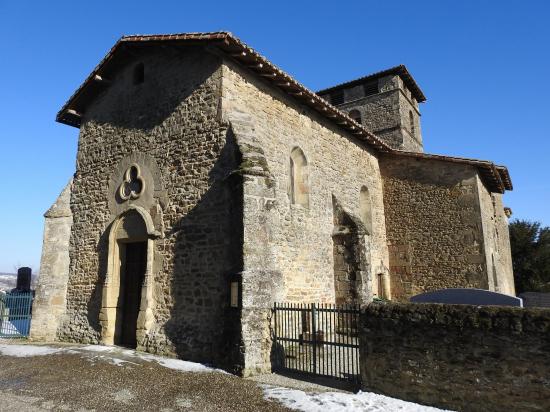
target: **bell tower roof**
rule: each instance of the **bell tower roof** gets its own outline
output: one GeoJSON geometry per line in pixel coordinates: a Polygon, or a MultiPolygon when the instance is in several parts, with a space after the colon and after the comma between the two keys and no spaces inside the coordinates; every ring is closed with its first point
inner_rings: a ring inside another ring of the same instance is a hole
{"type": "Polygon", "coordinates": [[[405,65],[399,65],[394,67],[365,76],[318,91],[317,94],[323,96],[331,93],[337,90],[350,88],[361,84],[376,80],[380,78],[394,75],[398,75],[409,89],[417,102],[422,103],[426,101],[426,98],[422,91],[408,70],[405,65]]]}

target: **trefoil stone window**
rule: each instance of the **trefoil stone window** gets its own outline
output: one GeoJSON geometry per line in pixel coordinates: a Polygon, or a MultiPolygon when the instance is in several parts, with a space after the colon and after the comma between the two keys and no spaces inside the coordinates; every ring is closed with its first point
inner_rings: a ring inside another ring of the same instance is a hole
{"type": "Polygon", "coordinates": [[[119,188],[119,195],[121,199],[125,201],[130,199],[135,200],[140,196],[144,189],[144,181],[141,176],[140,169],[138,165],[134,164],[129,167],[126,171],[124,175],[124,179],[119,188]]]}

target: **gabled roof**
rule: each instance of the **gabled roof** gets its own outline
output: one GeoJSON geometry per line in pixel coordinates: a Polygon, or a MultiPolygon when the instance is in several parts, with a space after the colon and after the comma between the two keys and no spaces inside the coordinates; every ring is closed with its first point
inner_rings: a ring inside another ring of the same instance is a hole
{"type": "Polygon", "coordinates": [[[505,190],[513,190],[511,179],[507,167],[496,165],[492,162],[484,160],[473,159],[449,156],[414,152],[409,152],[396,150],[391,154],[394,156],[408,157],[421,159],[442,161],[452,163],[469,165],[477,168],[481,176],[481,177],[493,192],[504,193],[505,190]]]}
{"type": "Polygon", "coordinates": [[[394,67],[368,75],[354,80],[343,83],[318,91],[317,94],[327,94],[336,90],[348,88],[367,82],[367,81],[391,75],[399,75],[405,83],[416,99],[420,103],[425,102],[426,98],[418,85],[408,71],[405,65],[399,65],[394,67]]]}
{"type": "Polygon", "coordinates": [[[138,35],[122,36],[83,83],[70,98],[57,115],[56,121],[79,128],[82,115],[93,98],[108,86],[109,76],[127,59],[131,56],[130,51],[144,47],[162,44],[191,45],[201,44],[216,47],[284,92],[297,99],[302,103],[312,108],[361,140],[365,141],[376,149],[384,151],[392,151],[390,147],[367,129],[360,125],[316,94],[308,89],[228,32],[214,32],[210,33],[188,33],[164,35],[138,35]]]}
{"type": "MultiPolygon", "coordinates": [[[[128,59],[133,57],[142,48],[163,45],[206,45],[216,48],[235,61],[303,104],[308,106],[344,130],[381,152],[402,155],[439,158],[437,160],[456,161],[477,166],[492,190],[502,193],[504,189],[513,190],[507,169],[503,166],[497,166],[490,162],[416,153],[401,152],[390,147],[362,125],[356,122],[347,115],[301,84],[228,32],[212,32],[210,33],[189,33],[158,35],[140,35],[122,36],[65,104],[56,116],[56,121],[75,127],[80,127],[81,118],[87,107],[94,98],[109,86],[109,79],[128,59]]],[[[376,76],[393,73],[409,77],[408,81],[416,84],[403,65],[370,76],[376,76]]],[[[363,81],[365,77],[354,81],[363,81]]]]}

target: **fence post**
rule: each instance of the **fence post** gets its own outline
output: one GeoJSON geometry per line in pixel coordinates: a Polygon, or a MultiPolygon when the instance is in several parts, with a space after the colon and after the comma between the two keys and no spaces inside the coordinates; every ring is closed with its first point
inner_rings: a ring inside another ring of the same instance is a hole
{"type": "Polygon", "coordinates": [[[5,310],[5,297],[6,295],[2,292],[0,292],[0,335],[1,335],[3,327],[4,314],[5,310]]]}
{"type": "Polygon", "coordinates": [[[316,308],[315,303],[312,303],[311,308],[312,314],[311,318],[312,322],[312,326],[313,358],[313,373],[316,374],[317,372],[317,340],[316,319],[316,308]]]}
{"type": "MultiPolygon", "coordinates": [[[[278,351],[277,344],[278,346],[277,337],[277,326],[278,328],[277,321],[277,302],[274,302],[273,317],[273,340],[272,345],[276,346],[275,347],[275,353],[277,354],[275,357],[275,370],[279,370],[281,361],[278,356],[278,351]]],[[[283,363],[284,361],[284,354],[283,356],[283,363]]]]}

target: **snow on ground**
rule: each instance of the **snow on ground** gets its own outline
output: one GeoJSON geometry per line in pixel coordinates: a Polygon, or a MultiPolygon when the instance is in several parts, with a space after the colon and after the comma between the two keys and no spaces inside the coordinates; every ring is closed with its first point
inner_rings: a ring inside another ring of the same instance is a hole
{"type": "Polygon", "coordinates": [[[16,337],[20,335],[19,332],[14,324],[8,320],[4,319],[0,319],[1,325],[2,335],[7,337],[10,336],[16,337]]]}
{"type": "Polygon", "coordinates": [[[119,348],[107,346],[99,345],[86,345],[88,346],[84,346],[78,347],[79,350],[91,352],[112,352],[116,349],[120,349],[119,348]]]}
{"type": "Polygon", "coordinates": [[[40,356],[49,355],[61,352],[62,349],[45,346],[18,345],[9,344],[7,345],[2,344],[0,347],[0,354],[5,356],[18,357],[25,357],[40,356]]]}
{"type": "MultiPolygon", "coordinates": [[[[259,385],[263,388],[265,398],[280,402],[287,407],[296,410],[306,412],[323,412],[327,411],[336,412],[439,412],[443,410],[400,400],[368,392],[351,393],[339,392],[307,393],[301,390],[292,389],[267,385],[259,385]]],[[[137,352],[133,350],[118,347],[97,345],[78,346],[74,345],[57,347],[49,346],[22,344],[0,344],[0,355],[16,357],[27,357],[64,354],[77,354],[93,363],[97,361],[103,361],[118,366],[134,365],[139,366],[138,361],[155,362],[164,367],[184,372],[191,372],[200,373],[207,372],[228,373],[219,369],[212,368],[202,364],[137,352]]]]}
{"type": "Polygon", "coordinates": [[[436,412],[445,410],[422,405],[368,392],[360,392],[356,394],[350,393],[333,392],[315,393],[309,393],[299,390],[263,385],[264,395],[267,399],[280,401],[283,405],[289,408],[305,412],[327,412],[325,411],[337,412],[436,412]]]}
{"type": "Polygon", "coordinates": [[[112,364],[116,366],[124,366],[125,364],[138,365],[140,364],[138,364],[130,361],[117,358],[110,358],[109,361],[112,364]]]}
{"type": "Polygon", "coordinates": [[[193,372],[197,373],[206,372],[210,372],[227,373],[227,372],[198,363],[163,357],[145,353],[137,352],[133,350],[112,346],[95,345],[79,346],[56,347],[21,344],[10,344],[6,345],[0,345],[0,355],[19,357],[24,357],[41,356],[55,354],[79,354],[85,358],[93,362],[98,360],[102,360],[118,366],[129,364],[140,365],[132,360],[142,360],[148,362],[155,362],[162,366],[167,368],[184,372],[193,372]]]}
{"type": "Polygon", "coordinates": [[[211,372],[228,373],[220,369],[217,369],[206,366],[202,364],[193,362],[185,361],[177,359],[170,358],[166,358],[158,356],[140,353],[136,355],[142,359],[148,361],[155,361],[161,365],[167,368],[178,370],[186,372],[211,372]]]}
{"type": "Polygon", "coordinates": [[[218,372],[227,373],[224,371],[206,366],[202,364],[183,360],[158,356],[146,353],[138,352],[128,349],[122,349],[118,347],[97,345],[89,345],[75,349],[80,350],[94,352],[118,354],[129,357],[134,357],[146,361],[153,361],[167,368],[187,372],[218,372]]]}

